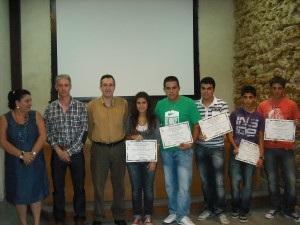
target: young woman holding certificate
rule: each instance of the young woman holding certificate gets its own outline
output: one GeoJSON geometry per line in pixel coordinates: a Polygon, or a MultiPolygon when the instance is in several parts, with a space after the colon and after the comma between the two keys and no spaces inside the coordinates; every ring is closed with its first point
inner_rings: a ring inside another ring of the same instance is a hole
{"type": "MultiPolygon", "coordinates": [[[[153,225],[152,217],[153,207],[153,201],[154,197],[153,190],[153,185],[156,168],[156,162],[144,162],[133,162],[127,163],[127,166],[132,187],[133,220],[132,225],[138,225],[142,224],[142,191],[144,196],[144,225],[153,225]]],[[[156,117],[152,106],[152,102],[148,94],[144,92],[140,92],[136,94],[126,126],[126,140],[143,140],[147,139],[152,140],[160,140],[159,129],[159,123],[156,117]]]]}

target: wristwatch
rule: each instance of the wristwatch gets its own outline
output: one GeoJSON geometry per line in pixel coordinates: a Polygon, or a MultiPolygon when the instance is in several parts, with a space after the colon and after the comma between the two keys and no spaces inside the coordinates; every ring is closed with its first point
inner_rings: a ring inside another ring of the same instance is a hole
{"type": "Polygon", "coordinates": [[[21,155],[19,157],[20,160],[23,160],[24,152],[25,151],[21,151],[21,155]]]}
{"type": "Polygon", "coordinates": [[[264,156],[260,156],[259,159],[262,159],[264,161],[265,160],[264,156]]]}
{"type": "Polygon", "coordinates": [[[36,157],[37,153],[36,152],[32,152],[33,156],[36,157]]]}

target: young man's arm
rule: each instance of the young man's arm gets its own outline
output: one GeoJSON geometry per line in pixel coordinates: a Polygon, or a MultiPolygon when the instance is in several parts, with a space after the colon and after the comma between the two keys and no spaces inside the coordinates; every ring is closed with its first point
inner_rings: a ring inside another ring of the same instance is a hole
{"type": "Polygon", "coordinates": [[[198,138],[200,131],[200,127],[198,123],[197,123],[193,125],[192,138],[193,136],[193,143],[188,144],[186,143],[181,143],[178,147],[182,150],[187,150],[191,148],[193,144],[194,145],[195,144],[198,138]]]}
{"type": "Polygon", "coordinates": [[[234,148],[233,154],[234,153],[236,156],[239,152],[239,151],[238,147],[235,142],[234,140],[233,133],[234,132],[230,132],[226,134],[229,141],[234,148]]]}
{"type": "Polygon", "coordinates": [[[259,131],[258,135],[259,143],[258,142],[259,146],[260,156],[259,160],[257,162],[256,167],[261,168],[263,165],[263,160],[264,162],[263,158],[260,158],[265,156],[264,155],[264,133],[263,131],[259,131]]]}

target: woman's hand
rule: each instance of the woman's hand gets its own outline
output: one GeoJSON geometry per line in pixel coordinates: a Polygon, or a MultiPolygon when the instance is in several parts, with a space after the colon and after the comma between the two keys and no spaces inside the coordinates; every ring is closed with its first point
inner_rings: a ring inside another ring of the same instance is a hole
{"type": "Polygon", "coordinates": [[[131,135],[131,138],[134,140],[143,140],[144,139],[142,135],[138,134],[139,135],[131,135]]]}
{"type": "Polygon", "coordinates": [[[156,167],[156,162],[150,162],[148,166],[148,172],[154,171],[156,167]]]}
{"type": "Polygon", "coordinates": [[[35,159],[35,157],[32,153],[31,155],[31,152],[24,152],[23,157],[23,161],[26,166],[30,165],[31,164],[32,164],[35,159]]]}

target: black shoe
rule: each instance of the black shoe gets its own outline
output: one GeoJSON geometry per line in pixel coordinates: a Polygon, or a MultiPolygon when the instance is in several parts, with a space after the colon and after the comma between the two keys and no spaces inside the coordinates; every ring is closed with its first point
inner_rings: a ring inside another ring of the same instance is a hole
{"type": "Polygon", "coordinates": [[[295,212],[284,212],[284,216],[288,218],[292,219],[296,222],[300,222],[300,218],[298,214],[295,212]]]}
{"type": "Polygon", "coordinates": [[[65,225],[65,221],[60,220],[56,220],[56,225],[65,225]]]}
{"type": "Polygon", "coordinates": [[[84,221],[82,220],[75,220],[75,225],[84,225],[84,221]]]}
{"type": "Polygon", "coordinates": [[[239,221],[242,223],[244,223],[248,222],[248,217],[246,213],[240,213],[239,217],[239,221]]]}
{"type": "Polygon", "coordinates": [[[92,225],[101,225],[102,223],[103,222],[97,221],[93,221],[92,225]]]}
{"type": "Polygon", "coordinates": [[[115,224],[118,225],[127,225],[126,221],[124,220],[114,220],[115,224]]]}
{"type": "Polygon", "coordinates": [[[239,217],[239,213],[238,210],[234,209],[232,209],[231,216],[232,218],[237,219],[239,217]]]}

